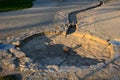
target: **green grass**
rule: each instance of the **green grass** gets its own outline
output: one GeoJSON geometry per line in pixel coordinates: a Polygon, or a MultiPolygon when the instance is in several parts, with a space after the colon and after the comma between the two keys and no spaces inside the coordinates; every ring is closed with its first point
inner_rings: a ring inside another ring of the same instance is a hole
{"type": "Polygon", "coordinates": [[[22,80],[22,75],[19,73],[15,73],[17,74],[12,74],[4,76],[0,76],[0,80],[22,80]]]}
{"type": "Polygon", "coordinates": [[[9,76],[5,76],[7,77],[0,77],[0,80],[16,80],[16,78],[9,76]]]}
{"type": "Polygon", "coordinates": [[[33,3],[31,2],[34,0],[0,0],[0,12],[10,11],[14,10],[18,10],[32,7],[33,3]]]}

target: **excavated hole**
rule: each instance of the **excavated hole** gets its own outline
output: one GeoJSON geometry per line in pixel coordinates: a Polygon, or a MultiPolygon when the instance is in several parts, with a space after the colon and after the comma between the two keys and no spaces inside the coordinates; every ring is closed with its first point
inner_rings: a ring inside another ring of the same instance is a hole
{"type": "Polygon", "coordinates": [[[75,32],[77,28],[76,25],[71,25],[73,24],[69,25],[69,27],[66,33],[66,36],[75,32]]]}
{"type": "Polygon", "coordinates": [[[33,35],[29,37],[28,37],[21,41],[22,42],[21,47],[20,47],[23,52],[27,54],[25,55],[29,57],[34,61],[40,63],[42,65],[49,65],[66,66],[75,66],[77,67],[82,66],[86,66],[95,65],[101,62],[100,60],[110,60],[113,55],[113,48],[111,44],[110,44],[106,41],[94,36],[87,34],[75,33],[71,34],[66,37],[65,36],[63,32],[56,31],[54,32],[46,32],[38,34],[33,35]],[[67,50],[65,53],[66,48],[68,49],[68,53],[67,50]],[[68,47],[65,47],[66,46],[68,47]]]}

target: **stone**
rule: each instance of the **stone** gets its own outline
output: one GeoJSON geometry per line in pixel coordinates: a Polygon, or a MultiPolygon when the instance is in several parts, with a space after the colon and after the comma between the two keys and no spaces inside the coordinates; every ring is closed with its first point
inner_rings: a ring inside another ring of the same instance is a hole
{"type": "Polygon", "coordinates": [[[4,41],[0,40],[0,44],[4,43],[2,42],[4,41]]]}
{"type": "Polygon", "coordinates": [[[10,39],[10,37],[7,37],[7,41],[11,40],[10,39]]]}
{"type": "Polygon", "coordinates": [[[69,49],[66,45],[65,47],[64,45],[63,50],[65,53],[68,53],[69,49]]]}
{"type": "Polygon", "coordinates": [[[21,67],[24,68],[32,68],[31,64],[32,60],[30,58],[26,57],[19,59],[20,60],[20,64],[19,65],[21,69],[21,67]]]}
{"type": "Polygon", "coordinates": [[[12,54],[8,54],[7,56],[8,58],[12,58],[12,54]]]}
{"type": "Polygon", "coordinates": [[[27,67],[23,64],[18,65],[21,67],[27,67]]]}
{"type": "Polygon", "coordinates": [[[10,51],[10,52],[14,54],[15,57],[20,58],[25,57],[25,54],[21,51],[11,48],[10,51]]]}
{"type": "Polygon", "coordinates": [[[43,43],[46,45],[49,45],[49,43],[47,42],[43,43]]]}
{"type": "Polygon", "coordinates": [[[27,71],[30,69],[25,67],[20,67],[20,71],[22,72],[27,71]]]}
{"type": "Polygon", "coordinates": [[[16,68],[15,64],[12,64],[8,65],[10,69],[15,69],[16,68]]]}
{"type": "Polygon", "coordinates": [[[2,59],[1,62],[6,66],[13,64],[15,59],[17,58],[11,58],[9,59],[2,59]]]}
{"type": "Polygon", "coordinates": [[[5,59],[2,59],[1,62],[6,66],[8,66],[10,63],[10,61],[5,59]]]}
{"type": "Polygon", "coordinates": [[[16,46],[20,46],[20,41],[16,41],[12,42],[12,44],[16,46]]]}
{"type": "Polygon", "coordinates": [[[58,66],[53,65],[49,65],[48,67],[47,65],[47,68],[52,70],[57,71],[59,70],[58,66]]]}
{"type": "Polygon", "coordinates": [[[37,64],[35,64],[31,63],[29,66],[29,67],[32,72],[35,72],[39,70],[39,68],[37,64]]]}
{"type": "Polygon", "coordinates": [[[21,64],[19,65],[20,69],[21,72],[29,70],[29,66],[28,66],[24,64],[21,64]]]}
{"type": "Polygon", "coordinates": [[[20,51],[20,47],[16,47],[16,49],[20,51]]]}
{"type": "Polygon", "coordinates": [[[0,58],[7,56],[8,54],[6,50],[2,50],[4,51],[0,51],[0,58]]]}
{"type": "Polygon", "coordinates": [[[31,63],[32,61],[30,58],[26,57],[25,57],[20,60],[23,62],[31,63]]]}
{"type": "Polygon", "coordinates": [[[30,71],[35,72],[36,72],[36,70],[32,68],[31,67],[30,71]]]}

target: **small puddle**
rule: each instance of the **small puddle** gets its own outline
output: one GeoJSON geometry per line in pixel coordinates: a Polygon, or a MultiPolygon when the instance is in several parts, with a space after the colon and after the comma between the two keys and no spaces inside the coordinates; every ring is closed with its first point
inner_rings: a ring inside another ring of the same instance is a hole
{"type": "Polygon", "coordinates": [[[120,46],[120,41],[112,40],[111,39],[110,43],[116,46],[120,46]]]}
{"type": "Polygon", "coordinates": [[[0,44],[0,50],[7,50],[13,48],[15,48],[15,46],[11,44],[0,44]]]}

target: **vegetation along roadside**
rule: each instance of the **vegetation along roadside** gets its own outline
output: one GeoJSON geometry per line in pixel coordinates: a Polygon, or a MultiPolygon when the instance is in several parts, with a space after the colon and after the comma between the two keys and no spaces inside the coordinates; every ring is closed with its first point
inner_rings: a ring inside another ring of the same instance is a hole
{"type": "Polygon", "coordinates": [[[10,11],[23,9],[32,7],[33,3],[32,4],[33,0],[0,0],[0,12],[10,11]]]}

